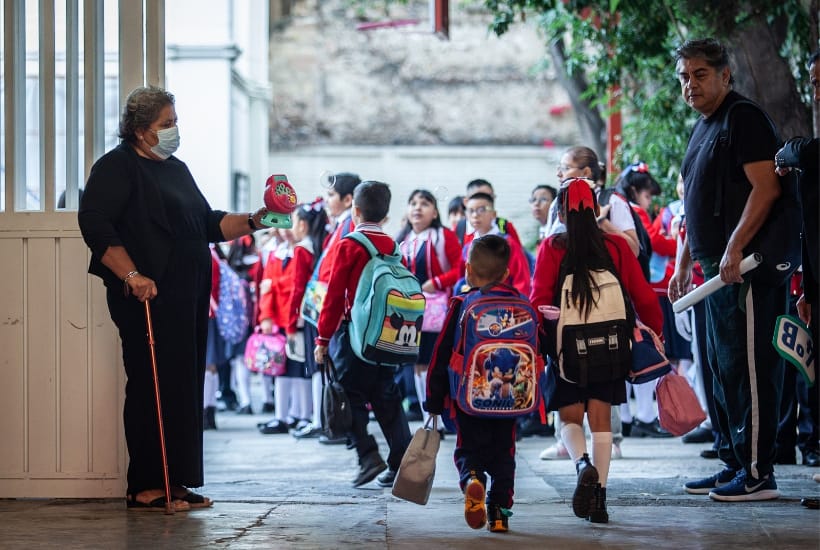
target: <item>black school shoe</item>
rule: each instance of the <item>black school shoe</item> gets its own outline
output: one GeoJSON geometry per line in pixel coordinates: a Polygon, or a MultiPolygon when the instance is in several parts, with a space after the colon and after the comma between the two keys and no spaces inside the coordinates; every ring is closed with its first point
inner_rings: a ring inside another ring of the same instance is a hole
{"type": "Polygon", "coordinates": [[[512,514],[511,510],[504,508],[499,505],[490,503],[488,506],[487,512],[488,516],[487,521],[487,527],[490,532],[506,532],[509,530],[508,519],[512,514]]]}
{"type": "Polygon", "coordinates": [[[600,484],[597,484],[594,493],[594,503],[587,520],[593,523],[608,523],[609,517],[606,507],[606,488],[601,486],[600,484]]]}
{"type": "Polygon", "coordinates": [[[599,475],[597,470],[591,463],[589,459],[588,454],[584,453],[581,459],[576,463],[577,477],[577,485],[572,500],[572,505],[573,511],[577,517],[584,518],[588,518],[592,510],[595,506],[595,496],[596,486],[599,486],[599,475]]]}
{"type": "Polygon", "coordinates": [[[356,477],[353,481],[353,487],[359,487],[370,482],[374,479],[382,472],[386,470],[387,466],[377,451],[375,450],[370,452],[360,459],[359,471],[356,477]]]}
{"type": "Polygon", "coordinates": [[[655,419],[653,422],[647,423],[634,419],[631,428],[631,437],[642,437],[665,438],[670,438],[674,436],[669,432],[660,427],[658,419],[655,419]]]}
{"type": "Polygon", "coordinates": [[[377,477],[376,480],[377,484],[382,487],[392,487],[394,483],[397,473],[397,471],[389,468],[377,477]]]}

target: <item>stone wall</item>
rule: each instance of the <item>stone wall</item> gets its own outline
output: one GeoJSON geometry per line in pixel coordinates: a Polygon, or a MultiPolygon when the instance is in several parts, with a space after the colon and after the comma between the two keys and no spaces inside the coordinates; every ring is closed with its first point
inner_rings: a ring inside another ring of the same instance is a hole
{"type": "Polygon", "coordinates": [[[500,39],[488,31],[489,15],[481,10],[469,10],[460,2],[451,2],[450,40],[443,40],[431,34],[427,2],[410,0],[407,6],[391,7],[391,20],[419,18],[419,24],[360,31],[356,26],[362,22],[344,0],[304,0],[295,2],[288,17],[273,26],[271,40],[271,78],[274,96],[271,117],[271,146],[276,149],[323,144],[428,145],[475,144],[488,145],[570,143],[578,139],[577,125],[566,95],[549,70],[537,69],[545,57],[544,43],[531,25],[516,25],[500,39]]]}

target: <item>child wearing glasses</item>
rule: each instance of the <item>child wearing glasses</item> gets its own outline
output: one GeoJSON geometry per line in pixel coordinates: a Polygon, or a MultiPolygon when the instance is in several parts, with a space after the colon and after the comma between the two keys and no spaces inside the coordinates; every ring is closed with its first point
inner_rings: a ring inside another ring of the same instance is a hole
{"type": "MultiPolygon", "coordinates": [[[[473,240],[486,235],[498,235],[505,238],[510,246],[509,276],[504,282],[513,286],[525,294],[529,294],[531,286],[531,280],[529,264],[523,249],[518,239],[508,232],[502,232],[497,222],[494,206],[494,197],[489,194],[480,192],[472,195],[467,199],[465,212],[469,223],[475,231],[465,234],[459,272],[463,274],[465,269],[466,263],[473,240]]],[[[463,278],[456,286],[455,290],[457,293],[464,292],[470,288],[463,278]]]]}

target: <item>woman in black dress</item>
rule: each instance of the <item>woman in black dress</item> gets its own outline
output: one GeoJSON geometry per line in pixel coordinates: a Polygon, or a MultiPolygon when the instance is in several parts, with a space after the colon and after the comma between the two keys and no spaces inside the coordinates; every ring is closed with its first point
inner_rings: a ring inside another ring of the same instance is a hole
{"type": "Polygon", "coordinates": [[[136,88],[126,100],[118,129],[122,142],[93,165],[81,202],[78,218],[83,236],[92,253],[89,272],[104,279],[110,316],[119,330],[127,379],[124,410],[124,426],[129,455],[127,502],[130,509],[165,509],[165,495],[150,355],[146,334],[145,300],[151,300],[158,373],[166,440],[169,475],[176,512],[212,505],[211,500],[187,489],[203,485],[202,444],[203,387],[211,274],[211,262],[208,243],[234,239],[262,228],[260,221],[266,211],[263,207],[252,214],[233,214],[211,209],[185,164],[172,155],[180,144],[173,96],[159,87],[136,88]]]}

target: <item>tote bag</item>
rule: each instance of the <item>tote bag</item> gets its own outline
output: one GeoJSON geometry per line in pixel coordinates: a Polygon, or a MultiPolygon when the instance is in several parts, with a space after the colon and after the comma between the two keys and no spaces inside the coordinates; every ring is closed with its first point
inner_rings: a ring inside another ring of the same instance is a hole
{"type": "Polygon", "coordinates": [[[440,435],[437,429],[438,415],[431,415],[423,427],[418,429],[414,435],[401,461],[391,493],[398,498],[419,504],[424,506],[428,501],[434,479],[436,464],[436,458],[440,445],[440,435]]]}
{"type": "Polygon", "coordinates": [[[700,405],[694,392],[685,378],[671,371],[660,379],[656,388],[656,395],[659,412],[659,420],[660,426],[675,436],[681,436],[691,431],[707,418],[700,405]]]}

